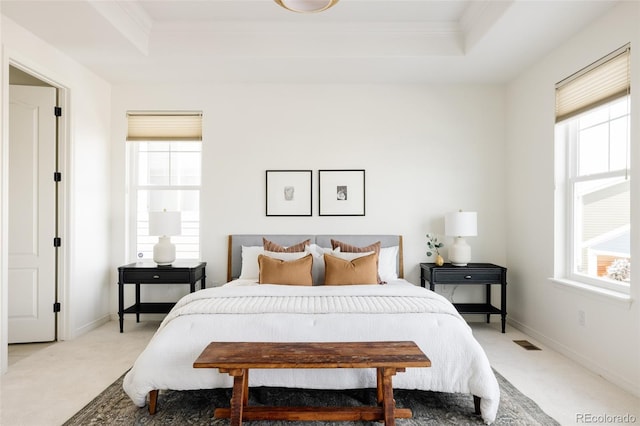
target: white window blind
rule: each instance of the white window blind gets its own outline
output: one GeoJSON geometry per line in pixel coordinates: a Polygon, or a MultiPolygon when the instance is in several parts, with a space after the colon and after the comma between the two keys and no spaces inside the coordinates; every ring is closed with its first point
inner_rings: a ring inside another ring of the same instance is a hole
{"type": "Polygon", "coordinates": [[[128,124],[127,141],[202,141],[202,112],[167,112],[159,111],[157,112],[127,112],[128,124]]]}
{"type": "Polygon", "coordinates": [[[556,123],[598,106],[603,105],[615,99],[626,96],[630,93],[630,46],[626,45],[556,84],[556,123]]]}

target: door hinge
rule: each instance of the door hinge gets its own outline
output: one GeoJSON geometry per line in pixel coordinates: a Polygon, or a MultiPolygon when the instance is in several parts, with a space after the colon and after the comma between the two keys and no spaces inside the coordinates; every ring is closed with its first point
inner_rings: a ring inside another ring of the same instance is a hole
{"type": "Polygon", "coordinates": [[[61,182],[62,178],[62,176],[61,172],[54,172],[54,182],[61,182]]]}
{"type": "Polygon", "coordinates": [[[62,108],[57,106],[55,106],[54,109],[54,115],[57,117],[61,117],[62,115],[62,108]]]}
{"type": "Polygon", "coordinates": [[[61,306],[60,302],[55,302],[53,305],[53,312],[56,313],[61,312],[61,306]]]}
{"type": "Polygon", "coordinates": [[[59,237],[54,237],[53,243],[54,247],[60,247],[61,245],[61,238],[59,237]]]}

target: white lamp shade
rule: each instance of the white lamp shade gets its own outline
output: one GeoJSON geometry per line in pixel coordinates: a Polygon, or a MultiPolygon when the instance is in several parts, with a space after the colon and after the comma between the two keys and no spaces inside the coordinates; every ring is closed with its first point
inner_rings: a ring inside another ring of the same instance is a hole
{"type": "Polygon", "coordinates": [[[477,212],[466,212],[460,211],[458,212],[450,212],[445,215],[445,234],[449,236],[461,237],[470,236],[477,236],[477,212]]]}
{"type": "Polygon", "coordinates": [[[167,236],[180,235],[181,231],[181,213],[178,211],[162,211],[160,212],[149,212],[149,235],[156,236],[167,236]]]}

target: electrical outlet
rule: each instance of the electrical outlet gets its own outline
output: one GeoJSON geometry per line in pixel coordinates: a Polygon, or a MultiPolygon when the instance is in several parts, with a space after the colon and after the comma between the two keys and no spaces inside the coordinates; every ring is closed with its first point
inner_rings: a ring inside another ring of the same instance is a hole
{"type": "Polygon", "coordinates": [[[581,326],[586,326],[586,316],[585,311],[581,310],[580,310],[578,312],[578,324],[581,326]]]}

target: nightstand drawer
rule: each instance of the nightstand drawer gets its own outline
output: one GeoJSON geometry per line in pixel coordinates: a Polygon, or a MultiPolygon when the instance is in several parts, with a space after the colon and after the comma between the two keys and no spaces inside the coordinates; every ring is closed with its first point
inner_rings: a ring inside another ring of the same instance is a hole
{"type": "Polygon", "coordinates": [[[169,269],[165,270],[160,270],[157,268],[147,270],[143,269],[125,270],[123,273],[123,279],[125,283],[190,283],[190,273],[188,269],[174,270],[169,269]]]}
{"type": "Polygon", "coordinates": [[[465,282],[474,283],[502,283],[502,271],[498,268],[494,269],[482,269],[464,268],[466,269],[458,271],[449,269],[437,269],[432,271],[433,276],[432,281],[440,284],[449,283],[453,283],[464,284],[465,282]]]}

